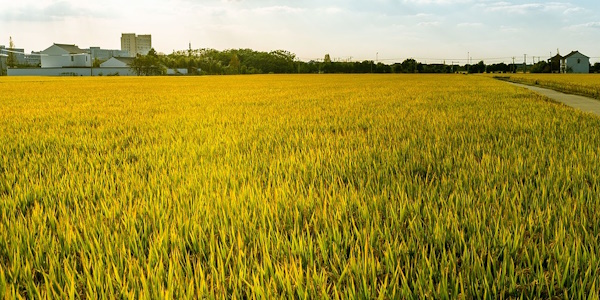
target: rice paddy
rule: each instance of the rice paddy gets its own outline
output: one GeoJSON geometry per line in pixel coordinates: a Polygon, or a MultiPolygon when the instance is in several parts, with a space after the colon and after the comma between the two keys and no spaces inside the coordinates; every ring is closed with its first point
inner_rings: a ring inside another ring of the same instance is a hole
{"type": "Polygon", "coordinates": [[[597,74],[511,74],[505,77],[507,79],[514,82],[532,85],[537,85],[567,93],[576,94],[593,98],[600,100],[600,76],[597,74]]]}
{"type": "Polygon", "coordinates": [[[268,75],[260,76],[231,76],[128,78],[0,78],[0,298],[185,298],[287,298],[318,299],[376,298],[380,299],[465,298],[599,298],[600,285],[600,119],[549,101],[530,92],[484,76],[444,75],[268,75]]]}

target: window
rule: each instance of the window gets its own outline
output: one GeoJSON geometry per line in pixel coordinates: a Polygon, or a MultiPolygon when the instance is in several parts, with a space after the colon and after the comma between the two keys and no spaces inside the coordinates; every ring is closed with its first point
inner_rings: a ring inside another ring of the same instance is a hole
{"type": "Polygon", "coordinates": [[[74,62],[74,56],[71,56],[71,62],[74,62]]]}
{"type": "Polygon", "coordinates": [[[581,59],[579,57],[577,60],[578,65],[579,64],[581,63],[581,59]]]}

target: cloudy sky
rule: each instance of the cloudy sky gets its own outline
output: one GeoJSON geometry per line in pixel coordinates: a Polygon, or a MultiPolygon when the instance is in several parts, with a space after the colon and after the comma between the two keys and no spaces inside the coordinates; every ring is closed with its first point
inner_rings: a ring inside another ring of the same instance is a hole
{"type": "Polygon", "coordinates": [[[55,43],[76,44],[82,48],[96,46],[119,50],[121,33],[151,34],[153,47],[160,52],[169,53],[176,49],[187,49],[190,41],[193,48],[213,48],[217,49],[244,48],[265,51],[283,49],[294,53],[303,60],[318,59],[329,53],[333,59],[349,59],[353,60],[376,59],[386,62],[401,61],[410,57],[426,62],[457,61],[465,63],[469,54],[474,62],[483,59],[487,62],[510,61],[514,55],[516,61],[522,61],[525,53],[529,60],[534,56],[548,57],[559,49],[562,55],[576,49],[591,57],[593,61],[600,61],[600,0],[569,0],[553,2],[529,0],[318,0],[104,0],[100,1],[66,0],[2,0],[0,11],[0,45],[8,45],[10,35],[18,48],[25,48],[26,52],[42,50],[55,43]]]}

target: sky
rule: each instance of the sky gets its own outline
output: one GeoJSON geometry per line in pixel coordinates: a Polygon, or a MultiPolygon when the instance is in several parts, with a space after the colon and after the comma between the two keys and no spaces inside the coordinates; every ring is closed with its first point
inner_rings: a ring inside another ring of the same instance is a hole
{"type": "Polygon", "coordinates": [[[152,34],[152,47],[159,52],[170,53],[174,50],[187,49],[190,42],[194,49],[213,48],[218,50],[248,48],[259,51],[288,50],[304,61],[322,59],[326,53],[334,60],[375,60],[387,63],[400,62],[410,57],[426,63],[455,62],[463,64],[469,60],[473,63],[483,60],[487,63],[504,62],[523,62],[525,54],[529,63],[536,57],[543,59],[556,54],[558,49],[563,56],[575,49],[590,57],[592,62],[600,62],[600,0],[535,1],[529,0],[374,0],[370,1],[348,0],[146,0],[103,0],[99,1],[69,0],[0,0],[0,45],[8,46],[11,35],[17,48],[25,48],[26,52],[43,50],[55,43],[75,44],[83,48],[97,46],[107,49],[120,49],[120,33],[152,34]]]}

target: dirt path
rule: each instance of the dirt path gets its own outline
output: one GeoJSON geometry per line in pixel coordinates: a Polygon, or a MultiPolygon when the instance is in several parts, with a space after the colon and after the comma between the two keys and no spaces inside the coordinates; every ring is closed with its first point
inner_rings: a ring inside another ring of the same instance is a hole
{"type": "Polygon", "coordinates": [[[536,92],[537,93],[564,104],[581,110],[585,112],[589,112],[600,116],[600,100],[595,99],[577,95],[567,94],[549,89],[521,84],[509,82],[511,84],[517,86],[526,88],[536,92]]]}

